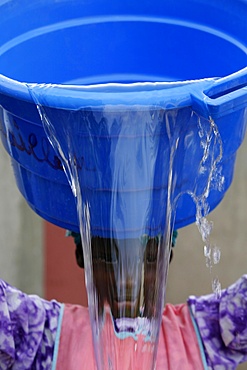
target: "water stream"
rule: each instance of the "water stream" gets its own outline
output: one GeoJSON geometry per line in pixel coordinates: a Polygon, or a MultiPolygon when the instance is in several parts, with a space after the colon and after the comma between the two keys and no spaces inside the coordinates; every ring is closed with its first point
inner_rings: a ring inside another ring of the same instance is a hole
{"type": "MultiPolygon", "coordinates": [[[[216,246],[211,245],[210,234],[212,226],[206,217],[209,211],[207,200],[212,187],[222,191],[225,179],[221,176],[220,163],[222,152],[222,144],[215,123],[197,116],[190,108],[165,110],[161,107],[154,108],[141,106],[127,107],[104,106],[99,109],[88,107],[75,111],[61,110],[46,106],[41,89],[37,84],[30,90],[38,109],[48,138],[61,159],[76,201],[85,262],[86,282],[97,370],[105,370],[154,369],[162,314],[164,303],[172,236],[177,208],[185,195],[189,195],[196,207],[196,222],[205,244],[204,252],[207,264],[211,271],[214,264],[219,263],[220,251],[216,246]]],[[[221,283],[214,277],[214,291],[219,295],[221,283]]],[[[45,93],[48,94],[52,86],[48,86],[45,93]]]]}

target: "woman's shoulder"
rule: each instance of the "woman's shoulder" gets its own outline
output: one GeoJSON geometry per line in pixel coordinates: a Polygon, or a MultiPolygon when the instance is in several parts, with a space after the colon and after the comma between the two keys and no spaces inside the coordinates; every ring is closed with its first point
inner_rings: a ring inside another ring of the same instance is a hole
{"type": "Polygon", "coordinates": [[[55,301],[48,301],[36,295],[30,295],[25,293],[0,279],[0,324],[1,328],[0,335],[0,366],[1,370],[12,368],[13,364],[18,369],[30,369],[34,364],[39,363],[39,368],[46,369],[50,368],[52,361],[52,357],[60,312],[61,308],[61,304],[55,301]]]}
{"type": "Polygon", "coordinates": [[[199,297],[191,296],[188,301],[189,307],[198,327],[207,356],[209,368],[214,368],[215,364],[220,364],[222,369],[234,368],[240,363],[247,361],[247,275],[243,276],[227,288],[221,291],[220,295],[211,294],[199,297]]]}

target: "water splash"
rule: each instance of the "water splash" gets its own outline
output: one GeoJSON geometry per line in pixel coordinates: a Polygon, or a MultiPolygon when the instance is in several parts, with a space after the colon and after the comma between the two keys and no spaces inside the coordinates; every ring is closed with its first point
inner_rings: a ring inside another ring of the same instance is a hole
{"type": "Polygon", "coordinates": [[[197,208],[196,223],[199,231],[202,237],[203,242],[205,242],[204,251],[206,266],[209,270],[212,277],[212,289],[216,296],[216,297],[220,297],[221,293],[221,284],[218,277],[213,275],[213,266],[220,263],[221,251],[217,245],[211,243],[211,238],[210,238],[213,228],[213,221],[208,221],[207,216],[210,210],[207,201],[208,196],[211,189],[215,189],[219,191],[223,191],[224,181],[224,177],[221,173],[222,169],[220,165],[219,166],[223,153],[223,144],[217,127],[214,121],[210,117],[209,122],[209,126],[205,126],[201,124],[201,120],[199,117],[198,121],[199,131],[199,135],[202,141],[201,143],[204,153],[201,162],[201,173],[203,173],[209,169],[208,181],[204,191],[196,202],[197,208]]]}
{"type": "MultiPolygon", "coordinates": [[[[213,121],[203,119],[188,108],[165,110],[159,107],[149,109],[139,106],[134,108],[105,106],[101,109],[84,108],[74,111],[60,110],[45,106],[42,86],[31,86],[31,94],[35,101],[49,140],[61,159],[76,201],[85,262],[86,283],[96,362],[98,370],[115,369],[125,370],[137,368],[154,369],[162,314],[164,303],[172,234],[178,198],[184,194],[190,194],[197,206],[196,222],[205,243],[205,257],[210,268],[220,259],[220,253],[210,243],[212,224],[206,218],[209,211],[207,200],[212,186],[218,183],[219,176],[223,187],[224,180],[220,176],[219,164],[222,154],[222,146],[216,125],[213,121]],[[190,166],[192,175],[188,178],[186,171],[190,166]],[[191,159],[195,161],[191,167],[191,159]]],[[[220,290],[219,281],[215,277],[212,284],[215,292],[220,290]]],[[[50,85],[44,92],[49,94],[50,85]]]]}

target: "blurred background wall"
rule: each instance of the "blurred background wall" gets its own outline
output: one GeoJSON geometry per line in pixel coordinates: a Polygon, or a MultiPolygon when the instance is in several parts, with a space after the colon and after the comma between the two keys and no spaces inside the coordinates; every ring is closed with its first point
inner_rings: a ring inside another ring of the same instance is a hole
{"type": "Polygon", "coordinates": [[[44,261],[43,250],[43,221],[35,214],[30,209],[17,189],[13,175],[9,157],[0,143],[0,236],[0,278],[5,280],[11,284],[29,293],[43,294],[43,265],[44,261]]]}
{"type": "MultiPolygon", "coordinates": [[[[74,247],[72,238],[65,238],[65,231],[53,225],[46,223],[29,208],[17,190],[13,176],[9,158],[0,145],[0,240],[0,277],[26,292],[38,294],[49,299],[54,298],[66,302],[86,304],[84,281],[83,271],[77,267],[74,256],[74,247]]],[[[206,265],[203,250],[204,244],[195,224],[179,230],[178,240],[174,252],[174,257],[170,266],[167,291],[167,301],[174,303],[184,302],[190,294],[200,295],[212,292],[211,281],[214,277],[218,276],[223,289],[231,284],[243,274],[247,273],[247,257],[246,250],[247,226],[247,138],[238,152],[236,168],[233,183],[221,204],[207,218],[215,224],[210,240],[221,248],[221,259],[219,265],[214,266],[211,274],[206,265]]],[[[243,364],[239,369],[247,369],[247,365],[243,364]]]]}

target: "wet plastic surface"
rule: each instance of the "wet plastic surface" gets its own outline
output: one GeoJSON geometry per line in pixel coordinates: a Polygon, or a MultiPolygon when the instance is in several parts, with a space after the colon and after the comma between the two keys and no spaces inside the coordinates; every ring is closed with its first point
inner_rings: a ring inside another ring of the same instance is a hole
{"type": "MultiPolygon", "coordinates": [[[[179,114],[179,125],[184,113],[186,125],[188,121],[187,117],[191,110],[208,119],[210,115],[219,127],[224,143],[223,165],[226,182],[225,191],[231,182],[235,153],[244,136],[247,74],[245,70],[235,75],[230,75],[247,66],[247,51],[246,1],[229,1],[222,4],[218,1],[190,1],[185,5],[182,1],[176,4],[172,1],[136,4],[131,2],[106,4],[99,1],[88,2],[84,7],[79,0],[68,3],[64,1],[22,2],[11,0],[1,4],[2,19],[0,23],[0,71],[1,135],[3,143],[12,157],[18,186],[32,208],[44,218],[62,227],[78,231],[77,213],[72,194],[59,159],[47,139],[38,114],[26,83],[84,83],[84,88],[53,86],[52,90],[43,85],[40,94],[46,95],[44,105],[64,110],[93,109],[100,110],[109,105],[122,105],[121,109],[132,109],[135,105],[152,110],[168,110],[189,107],[179,114]],[[89,84],[104,84],[95,88],[89,84]],[[192,81],[174,84],[173,81],[192,81]],[[23,22],[23,19],[32,19],[32,22],[23,22]],[[103,83],[121,83],[110,86],[103,83]],[[218,77],[227,77],[217,82],[218,77]],[[194,81],[201,78],[208,78],[201,81],[194,81]],[[167,84],[162,81],[172,82],[167,84]]],[[[190,200],[185,197],[177,207],[176,228],[195,221],[195,208],[190,200]]],[[[214,208],[222,199],[223,193],[212,193],[209,199],[210,209],[214,208]]],[[[187,169],[188,178],[192,178],[187,169]]]]}

